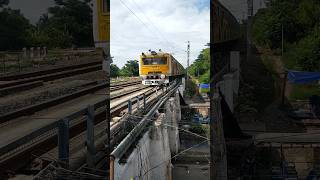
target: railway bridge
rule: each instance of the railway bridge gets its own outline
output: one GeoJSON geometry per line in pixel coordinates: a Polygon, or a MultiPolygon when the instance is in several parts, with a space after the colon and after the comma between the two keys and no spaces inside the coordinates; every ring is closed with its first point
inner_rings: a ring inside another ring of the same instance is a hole
{"type": "Polygon", "coordinates": [[[210,166],[211,179],[228,179],[227,149],[226,140],[243,137],[243,135],[237,121],[234,117],[234,107],[238,104],[237,100],[239,92],[240,80],[240,75],[241,71],[240,66],[241,60],[245,55],[246,51],[244,47],[246,43],[242,30],[239,23],[230,11],[217,0],[214,0],[212,4],[211,16],[213,20],[210,25],[211,29],[211,39],[210,52],[211,58],[210,91],[211,95],[210,104],[211,112],[210,116],[212,119],[210,126],[210,142],[213,146],[210,146],[211,168],[210,166]]]}
{"type": "MultiPolygon", "coordinates": [[[[101,67],[101,60],[93,59],[90,63],[58,67],[13,75],[1,76],[1,84],[0,89],[1,95],[6,101],[2,106],[11,108],[6,111],[2,111],[0,115],[0,138],[4,140],[0,144],[0,172],[1,178],[8,178],[20,174],[24,174],[23,178],[29,178],[42,179],[48,177],[58,178],[62,177],[69,178],[80,177],[84,178],[121,179],[133,174],[139,174],[146,169],[136,168],[137,163],[149,162],[139,158],[156,158],[149,161],[154,163],[144,165],[145,168],[151,168],[158,165],[154,162],[165,161],[165,167],[160,168],[162,172],[166,172],[169,176],[171,152],[177,153],[179,148],[178,135],[178,122],[181,117],[180,105],[179,101],[184,91],[184,87],[181,81],[175,81],[168,87],[156,87],[145,86],[138,80],[112,82],[108,84],[105,80],[101,67]],[[107,115],[108,99],[112,121],[108,123],[107,115]],[[113,150],[110,162],[106,150],[109,146],[113,150]],[[20,103],[30,103],[18,105],[10,104],[10,100],[15,100],[20,103]],[[44,93],[50,96],[33,100],[39,94],[44,97],[44,93]],[[110,97],[106,97],[106,90],[110,89],[110,97]],[[50,94],[57,89],[61,94],[50,94]],[[27,94],[31,97],[23,96],[22,102],[18,97],[27,94]],[[144,149],[143,153],[150,153],[147,155],[141,153],[139,148],[144,149]],[[65,92],[61,92],[60,88],[69,89],[65,92]],[[97,75],[101,75],[101,79],[97,81],[97,75]],[[158,154],[160,152],[166,153],[162,156],[158,154]],[[110,127],[109,133],[105,128],[110,127]],[[156,159],[157,156],[165,159],[156,159]]],[[[158,169],[145,175],[149,177],[155,176],[155,172],[160,173],[158,169]]]]}

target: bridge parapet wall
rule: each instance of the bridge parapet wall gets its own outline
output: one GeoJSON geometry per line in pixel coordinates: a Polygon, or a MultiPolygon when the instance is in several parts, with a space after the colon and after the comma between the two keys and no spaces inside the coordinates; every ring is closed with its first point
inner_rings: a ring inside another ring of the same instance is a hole
{"type": "Polygon", "coordinates": [[[181,118],[180,101],[179,92],[177,91],[174,96],[169,99],[164,105],[165,113],[160,113],[157,119],[152,125],[144,134],[130,154],[123,163],[120,163],[118,158],[114,162],[114,180],[121,180],[126,179],[130,180],[143,179],[155,179],[164,180],[171,179],[171,154],[175,154],[178,153],[180,143],[179,138],[178,122],[179,122],[181,118]]]}
{"type": "Polygon", "coordinates": [[[121,180],[128,179],[126,180],[147,179],[155,179],[164,180],[168,179],[171,175],[171,160],[170,162],[171,156],[170,151],[168,134],[167,127],[162,125],[163,122],[165,122],[165,114],[160,114],[157,121],[154,124],[142,137],[137,144],[135,148],[131,153],[127,159],[125,163],[120,163],[116,158],[114,169],[114,180],[121,180]]]}
{"type": "Polygon", "coordinates": [[[225,97],[226,100],[231,111],[232,111],[233,113],[235,104],[234,103],[234,99],[238,94],[239,90],[240,76],[240,55],[239,51],[231,51],[230,54],[230,71],[227,73],[223,75],[223,79],[220,81],[216,83],[216,91],[218,92],[220,88],[220,90],[225,97]]]}

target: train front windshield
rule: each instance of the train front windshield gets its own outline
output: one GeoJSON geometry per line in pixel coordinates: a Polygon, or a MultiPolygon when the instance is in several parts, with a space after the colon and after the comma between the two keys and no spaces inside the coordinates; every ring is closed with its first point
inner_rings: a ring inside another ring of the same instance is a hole
{"type": "Polygon", "coordinates": [[[162,65],[167,64],[167,59],[165,58],[143,58],[142,60],[144,65],[162,65]]]}

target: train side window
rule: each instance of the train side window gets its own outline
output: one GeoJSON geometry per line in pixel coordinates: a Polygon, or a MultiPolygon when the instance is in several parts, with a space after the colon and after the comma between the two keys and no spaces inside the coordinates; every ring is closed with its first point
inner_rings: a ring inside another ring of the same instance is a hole
{"type": "Polygon", "coordinates": [[[159,62],[159,64],[167,64],[167,60],[163,58],[161,58],[159,62]]]}
{"type": "Polygon", "coordinates": [[[110,10],[109,6],[110,8],[110,0],[102,0],[102,12],[105,13],[109,12],[110,10]]]}

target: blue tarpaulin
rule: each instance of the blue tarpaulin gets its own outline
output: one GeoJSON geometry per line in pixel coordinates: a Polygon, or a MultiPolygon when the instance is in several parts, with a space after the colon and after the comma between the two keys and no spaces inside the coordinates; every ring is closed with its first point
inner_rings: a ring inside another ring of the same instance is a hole
{"type": "Polygon", "coordinates": [[[301,84],[307,83],[315,81],[320,80],[320,72],[310,72],[294,71],[288,71],[288,76],[287,76],[290,83],[294,83],[301,84]]]}
{"type": "Polygon", "coordinates": [[[210,88],[209,84],[200,84],[200,86],[199,84],[200,88],[205,89],[209,89],[210,88]]]}

